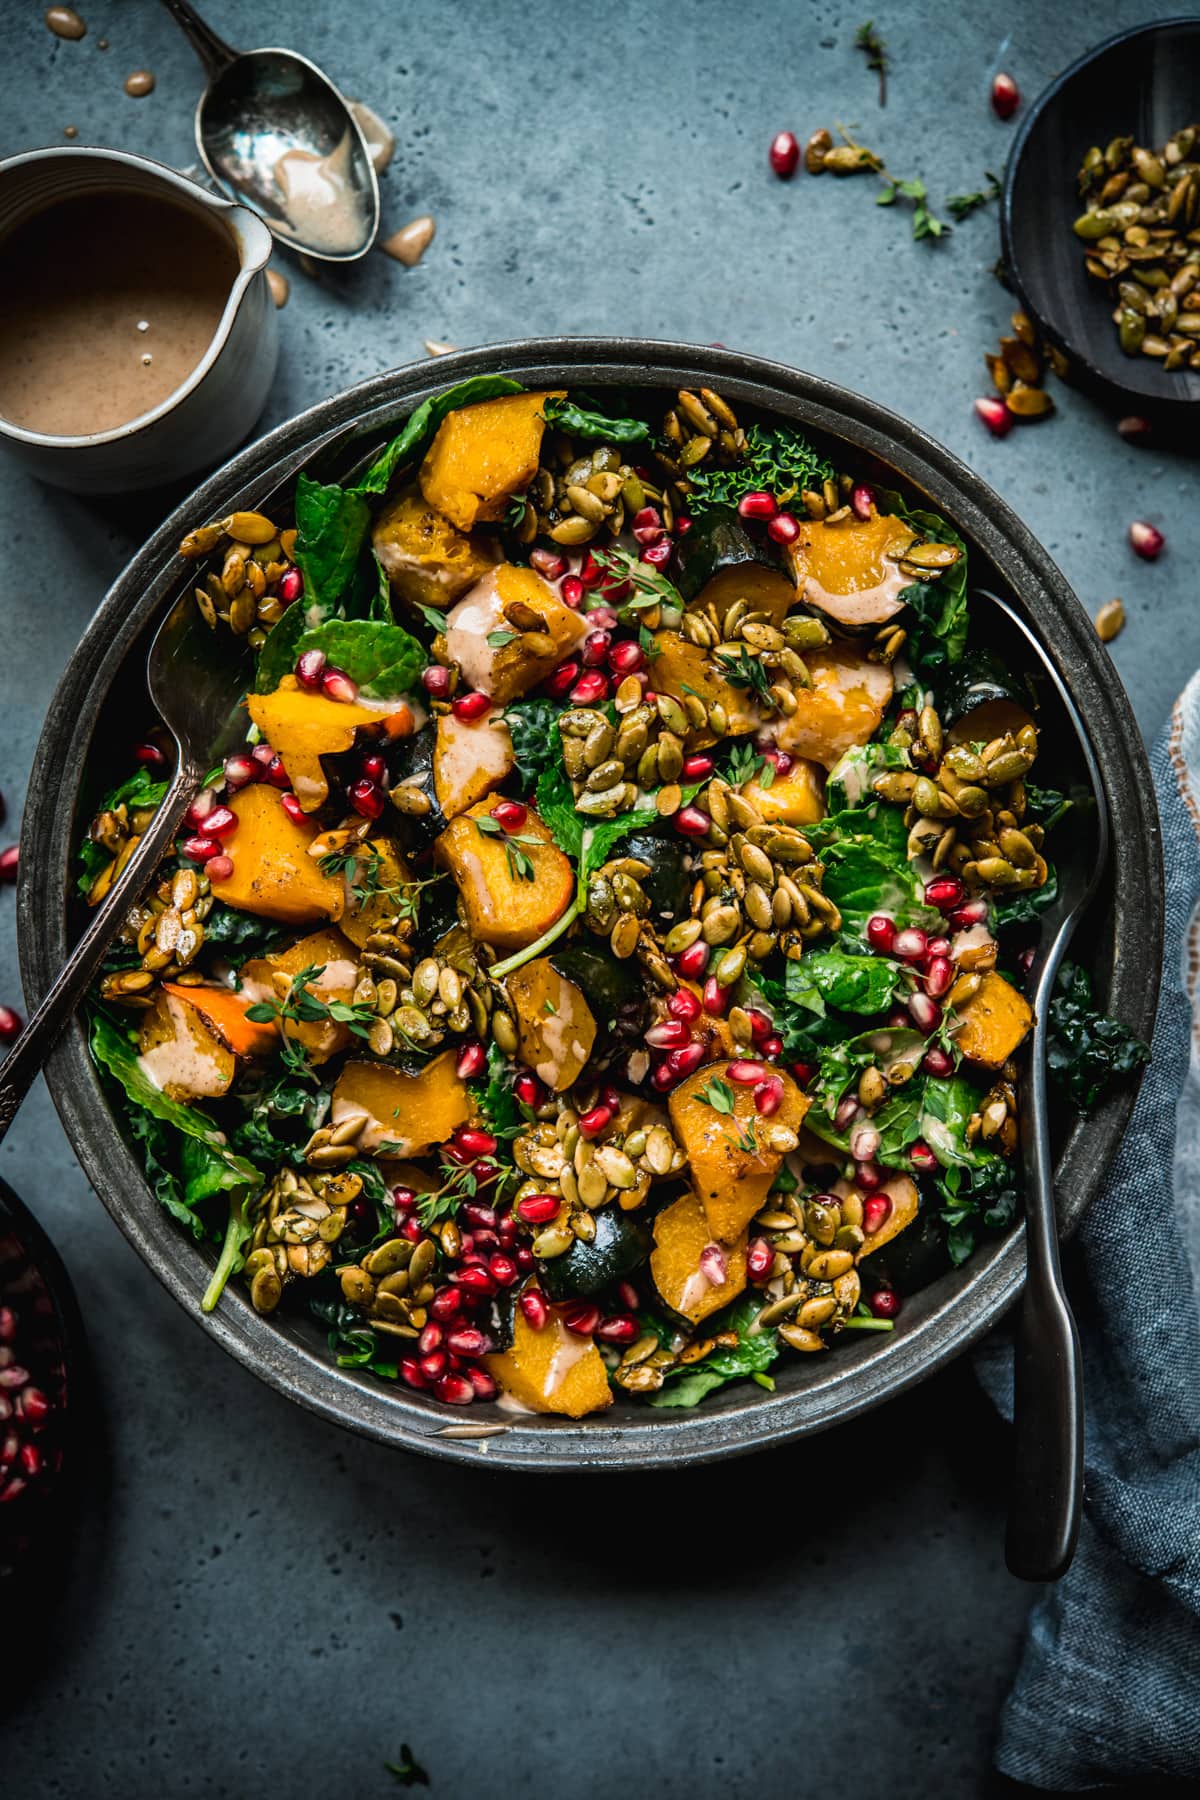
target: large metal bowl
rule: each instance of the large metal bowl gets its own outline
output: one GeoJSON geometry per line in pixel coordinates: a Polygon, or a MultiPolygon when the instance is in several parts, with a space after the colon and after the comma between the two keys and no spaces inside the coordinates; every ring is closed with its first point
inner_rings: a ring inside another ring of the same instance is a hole
{"type": "MultiPolygon", "coordinates": [[[[970,545],[974,581],[1012,599],[1038,630],[1092,735],[1111,813],[1116,855],[1084,937],[1100,1002],[1148,1039],[1155,1009],[1162,937],[1162,883],[1159,832],[1145,753],[1126,695],[1087,617],[1048,555],[1007,507],[973,472],[915,427],[866,399],[807,373],[728,351],[645,341],[554,339],[518,342],[468,352],[378,376],[314,407],[229,462],[165,523],[116,582],[84,635],[54,698],[41,739],[25,816],[19,910],[23,978],[30,1001],[43,995],[78,926],[70,870],[73,843],[128,745],[129,718],[145,705],[143,657],[150,623],[187,580],[175,547],[191,524],[287,495],[300,466],[334,476],[432,393],[469,375],[500,370],[533,387],[569,383],[591,390],[714,385],[739,408],[759,408],[799,425],[867,478],[903,488],[954,521],[970,545]]],[[[527,1417],[480,1444],[438,1434],[464,1420],[428,1400],[334,1367],[314,1321],[257,1316],[237,1282],[207,1320],[198,1311],[213,1252],[192,1242],[153,1199],[75,1026],[62,1041],[47,1070],[51,1092],[80,1163],[118,1224],[171,1294],[229,1352],[285,1395],[317,1412],[385,1442],[451,1458],[543,1470],[680,1464],[731,1455],[812,1432],[862,1412],[930,1374],[983,1334],[1012,1302],[1022,1284],[1024,1249],[1019,1225],[911,1299],[893,1335],[864,1334],[826,1355],[784,1362],[774,1392],[734,1385],[695,1411],[655,1411],[620,1399],[607,1414],[579,1421],[527,1417]]],[[[1058,1175],[1062,1229],[1072,1230],[1095,1192],[1130,1114],[1133,1092],[1126,1087],[1085,1122],[1060,1120],[1058,1175]]],[[[468,1419],[512,1421],[491,1407],[475,1406],[468,1419]]]]}

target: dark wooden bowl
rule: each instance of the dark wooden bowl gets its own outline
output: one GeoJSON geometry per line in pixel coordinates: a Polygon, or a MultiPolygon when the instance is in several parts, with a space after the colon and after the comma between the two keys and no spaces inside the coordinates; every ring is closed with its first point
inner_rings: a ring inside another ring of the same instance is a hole
{"type": "Polygon", "coordinates": [[[1087,148],[1130,133],[1139,144],[1159,148],[1179,127],[1200,121],[1200,17],[1162,21],[1119,34],[1075,62],[1043,92],[1024,119],[1009,156],[1000,212],[1004,260],[1020,300],[1041,331],[1069,359],[1071,380],[1114,409],[1147,417],[1186,445],[1200,420],[1200,371],[1165,371],[1156,359],[1122,352],[1111,316],[1113,302],[1106,285],[1088,275],[1084,263],[1085,246],[1072,229],[1082,209],[1075,178],[1087,148]]]}
{"type": "MultiPolygon", "coordinates": [[[[23,981],[30,1001],[44,994],[80,925],[71,874],[74,849],[100,794],[124,765],[133,720],[146,717],[145,654],[152,621],[191,584],[177,544],[191,526],[242,507],[289,508],[299,468],[335,480],[430,396],[469,376],[500,371],[535,389],[569,384],[594,392],[642,390],[654,406],[681,386],[713,385],[748,417],[756,412],[796,425],[839,462],[951,518],[970,547],[973,582],[1010,600],[1038,632],[1091,733],[1108,800],[1115,853],[1076,950],[1095,974],[1098,1001],[1146,1039],[1151,1035],[1160,973],[1163,911],[1160,833],[1146,754],[1124,689],[1088,617],[1052,561],[1022,523],[974,472],[909,422],[845,388],[776,363],[724,350],[629,339],[550,339],[483,347],[380,375],[321,403],[243,452],[185,502],[135,557],[99,608],[63,676],[40,740],[25,813],[18,901],[23,981]]],[[[66,1131],[100,1198],[159,1279],[201,1327],[248,1368],[295,1401],[379,1440],[451,1458],[541,1470],[669,1466],[732,1455],[822,1429],[863,1411],[929,1375],[985,1332],[1017,1297],[1024,1274],[1023,1228],[1015,1226],[910,1298],[895,1333],[782,1364],[774,1393],[735,1384],[695,1411],[657,1411],[620,1398],[607,1413],[578,1421],[530,1416],[482,1446],[438,1434],[463,1422],[430,1398],[335,1366],[316,1321],[300,1314],[256,1315],[243,1284],[232,1282],[213,1315],[202,1317],[198,1303],[212,1269],[213,1250],[192,1240],[155,1200],[75,1022],[51,1058],[46,1077],[66,1131]]],[[[1060,1221],[1065,1233],[1079,1222],[1124,1131],[1133,1102],[1132,1084],[1111,1095],[1086,1122],[1063,1109],[1055,1130],[1060,1221]]],[[[512,1415],[476,1404],[470,1421],[512,1423],[512,1415]]]]}

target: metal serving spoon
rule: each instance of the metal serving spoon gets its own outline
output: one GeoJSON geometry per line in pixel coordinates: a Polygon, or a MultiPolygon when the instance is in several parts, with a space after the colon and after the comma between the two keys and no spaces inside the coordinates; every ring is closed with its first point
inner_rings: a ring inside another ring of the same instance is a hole
{"type": "Polygon", "coordinates": [[[95,912],[87,928],[18,1041],[0,1065],[0,1141],[4,1137],[32,1083],[61,1032],[82,1001],[126,915],[178,831],[189,805],[215,762],[244,741],[246,727],[239,703],[248,683],[247,656],[230,655],[231,639],[210,630],[202,621],[189,584],[186,595],[175,603],[156,632],[146,663],[150,699],[175,740],[177,760],[168,791],[132,857],[95,912]]]}
{"type": "Polygon", "coordinates": [[[1070,1564],[1078,1535],[1083,1475],[1083,1416],[1081,1360],[1077,1330],[1062,1284],[1048,1119],[1047,1064],[1048,1013],[1059,966],[1078,921],[1098,888],[1109,854],[1109,824],[1103,784],[1089,738],[1065,684],[1030,628],[1008,604],[989,593],[972,594],[1000,611],[1033,652],[1076,735],[1095,805],[1073,808],[1058,830],[1057,899],[1040,915],[1041,929],[1031,973],[1035,1027],[1029,1048],[1021,1116],[1021,1138],[1024,1169],[1027,1273],[1016,1335],[1014,1371],[1014,1467],[1006,1541],[1006,1563],[1013,1574],[1030,1581],[1057,1580],[1070,1564]]]}
{"type": "Polygon", "coordinates": [[[185,0],[162,0],[197,54],[210,80],[195,110],[195,137],[200,156],[219,189],[257,212],[278,240],[321,261],[356,261],[372,247],[380,227],[380,202],[377,177],[362,131],[345,98],[327,76],[305,57],[288,50],[267,47],[239,54],[218,37],[185,0]]]}

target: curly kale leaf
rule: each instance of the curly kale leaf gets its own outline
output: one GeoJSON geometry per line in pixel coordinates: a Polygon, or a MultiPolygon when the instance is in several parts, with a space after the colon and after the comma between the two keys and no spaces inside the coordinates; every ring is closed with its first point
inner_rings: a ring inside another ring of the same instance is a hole
{"type": "Polygon", "coordinates": [[[1149,1059],[1149,1047],[1119,1021],[1100,1013],[1093,1005],[1090,978],[1082,968],[1065,962],[1059,974],[1049,1010],[1048,1066],[1051,1074],[1082,1113],[1090,1113],[1111,1083],[1134,1072],[1149,1059]]]}
{"type": "Polygon", "coordinates": [[[767,428],[755,423],[748,432],[746,451],[733,467],[713,470],[693,469],[688,474],[688,511],[694,518],[718,508],[734,507],[747,492],[765,490],[774,494],[780,505],[788,505],[803,489],[820,489],[824,481],[834,479],[833,465],[817,451],[800,432],[781,426],[767,428]]]}

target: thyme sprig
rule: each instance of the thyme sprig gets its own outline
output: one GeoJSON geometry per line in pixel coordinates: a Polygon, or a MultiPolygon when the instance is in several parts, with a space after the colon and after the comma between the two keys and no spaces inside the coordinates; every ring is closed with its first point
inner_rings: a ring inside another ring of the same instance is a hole
{"type": "Polygon", "coordinates": [[[869,20],[857,28],[854,41],[855,47],[866,53],[868,69],[879,73],[879,106],[885,108],[887,101],[887,76],[889,60],[885,42],[876,30],[873,20],[869,20]]]}

